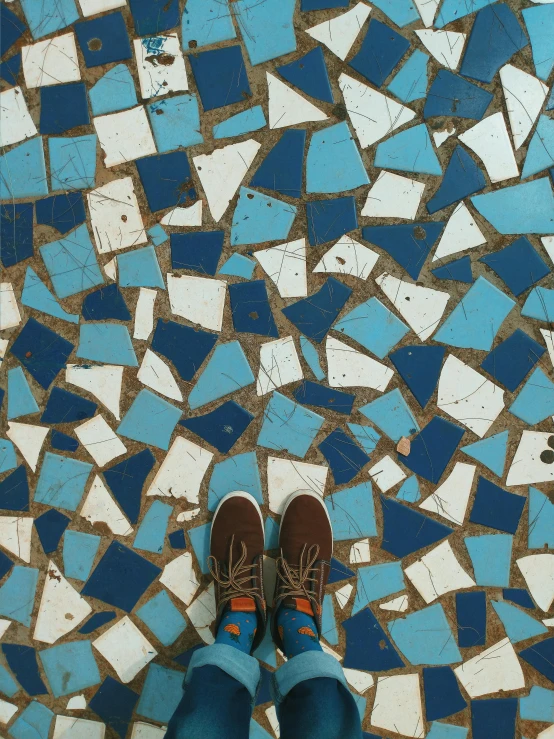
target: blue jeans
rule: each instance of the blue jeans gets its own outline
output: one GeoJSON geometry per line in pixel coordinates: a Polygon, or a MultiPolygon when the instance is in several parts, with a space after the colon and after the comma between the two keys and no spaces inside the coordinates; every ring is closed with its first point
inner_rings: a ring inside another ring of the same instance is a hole
{"type": "MultiPolygon", "coordinates": [[[[215,644],[199,650],[193,655],[185,677],[183,697],[169,723],[165,739],[248,739],[252,711],[260,681],[260,666],[255,658],[230,646],[215,644]]],[[[273,674],[272,691],[280,725],[281,739],[362,739],[360,718],[357,706],[348,688],[342,669],[336,659],[322,652],[311,651],[292,658],[273,674]]]]}

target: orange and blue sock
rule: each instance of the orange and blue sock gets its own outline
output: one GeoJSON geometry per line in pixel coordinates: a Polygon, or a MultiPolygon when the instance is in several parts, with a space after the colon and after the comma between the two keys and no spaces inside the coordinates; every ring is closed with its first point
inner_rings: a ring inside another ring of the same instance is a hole
{"type": "Polygon", "coordinates": [[[293,608],[281,607],[278,612],[277,617],[277,628],[285,649],[285,655],[289,659],[299,654],[309,651],[322,651],[318,635],[317,626],[313,616],[293,608]]]}
{"type": "Polygon", "coordinates": [[[253,642],[257,627],[257,616],[255,611],[234,611],[231,605],[224,614],[217,631],[215,644],[224,644],[234,647],[247,654],[251,652],[253,642]]]}

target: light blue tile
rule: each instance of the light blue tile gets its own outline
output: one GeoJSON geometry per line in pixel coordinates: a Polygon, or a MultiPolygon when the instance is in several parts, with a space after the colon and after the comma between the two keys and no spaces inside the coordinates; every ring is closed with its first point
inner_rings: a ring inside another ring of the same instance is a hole
{"type": "MultiPolygon", "coordinates": [[[[554,9],[553,5],[546,4],[522,9],[522,14],[531,43],[533,59],[537,77],[546,82],[554,66],[554,56],[552,48],[552,41],[554,37],[554,9]]],[[[553,151],[552,146],[554,139],[551,138],[549,143],[544,141],[545,148],[553,151]]]]}
{"type": "Polygon", "coordinates": [[[257,65],[296,50],[296,42],[293,18],[296,0],[266,0],[262,3],[257,0],[234,0],[234,15],[241,31],[243,42],[246,48],[252,65],[257,65]]]}
{"type": "Polygon", "coordinates": [[[438,603],[389,622],[387,626],[391,637],[398,648],[411,665],[446,665],[462,661],[462,657],[456,643],[442,606],[438,603]]]}
{"type": "Polygon", "coordinates": [[[64,573],[66,577],[72,578],[83,581],[87,579],[92,569],[93,563],[101,541],[101,537],[94,535],[67,529],[64,535],[63,553],[64,573]]]}
{"type": "Polygon", "coordinates": [[[418,480],[416,476],[412,475],[404,481],[395,498],[411,503],[417,502],[421,497],[418,480]]]}
{"type": "Polygon", "coordinates": [[[336,193],[350,190],[368,184],[370,180],[363,165],[361,157],[353,136],[346,122],[343,121],[330,127],[314,132],[311,138],[306,161],[306,193],[336,193]]]}
{"type": "Polygon", "coordinates": [[[452,21],[457,20],[477,11],[486,6],[494,3],[497,0],[473,0],[469,3],[465,0],[445,0],[442,5],[435,21],[435,28],[442,28],[452,21]]]}
{"type": "MultiPolygon", "coordinates": [[[[521,177],[523,179],[553,166],[554,164],[554,120],[542,114],[539,118],[535,131],[527,149],[527,153],[521,177]]],[[[534,10],[537,8],[529,8],[529,10],[534,10]]],[[[554,53],[552,57],[554,60],[554,53]]]]}
{"type": "Polygon", "coordinates": [[[90,238],[86,224],[82,224],[76,229],[60,239],[40,247],[40,252],[58,298],[64,298],[84,291],[101,284],[105,281],[97,261],[95,250],[90,238]]]}
{"type": "Polygon", "coordinates": [[[31,624],[31,616],[33,609],[39,570],[33,568],[21,566],[14,566],[8,577],[0,588],[0,615],[14,620],[28,628],[31,624]]]}
{"type": "Polygon", "coordinates": [[[309,340],[305,336],[301,335],[300,338],[300,346],[303,357],[313,373],[317,380],[323,380],[326,376],[321,367],[317,350],[309,340]]]}
{"type": "Polygon", "coordinates": [[[323,417],[306,408],[275,391],[274,391],[266,407],[262,426],[257,443],[262,446],[277,451],[287,451],[292,455],[303,458],[307,452],[324,421],[323,417]]]}
{"type": "Polygon", "coordinates": [[[157,664],[150,664],[136,712],[140,715],[166,725],[173,714],[183,695],[182,685],[185,673],[163,667],[157,664]]]}
{"type": "Polygon", "coordinates": [[[189,529],[187,533],[196,556],[200,570],[204,574],[209,574],[208,562],[208,558],[210,550],[210,540],[211,522],[203,525],[189,529]]]}
{"type": "Polygon", "coordinates": [[[528,538],[528,549],[541,549],[545,548],[554,549],[554,504],[547,496],[537,489],[533,487],[529,487],[529,515],[528,538]]]}
{"type": "Polygon", "coordinates": [[[48,739],[51,724],[55,714],[48,708],[37,701],[32,701],[17,718],[10,728],[8,734],[15,739],[48,739]]]}
{"type": "Polygon", "coordinates": [[[126,64],[118,64],[101,77],[89,90],[89,97],[92,111],[94,116],[104,115],[133,107],[138,104],[133,78],[126,64]]]}
{"type": "Polygon", "coordinates": [[[498,476],[502,477],[504,468],[507,450],[507,445],[509,432],[506,430],[492,436],[465,446],[460,448],[465,454],[478,461],[498,476]]]}
{"type": "Polygon", "coordinates": [[[490,351],[495,337],[503,322],[515,305],[513,300],[483,277],[479,277],[462,299],[456,306],[434,336],[435,341],[462,348],[469,348],[490,351]]]}
{"type": "Polygon", "coordinates": [[[554,413],[554,385],[539,366],[532,373],[520,391],[509,409],[510,413],[519,418],[530,425],[534,425],[544,420],[554,413]]]}
{"type": "Polygon", "coordinates": [[[182,41],[184,49],[196,48],[235,38],[236,36],[228,0],[188,0],[183,11],[182,22],[182,41]],[[196,41],[196,46],[190,47],[189,42],[196,41]]]}
{"type": "Polygon", "coordinates": [[[377,0],[374,4],[398,26],[403,27],[419,19],[419,14],[412,0],[377,0]]]}
{"type": "Polygon", "coordinates": [[[442,175],[441,166],[432,145],[427,128],[424,123],[404,130],[397,134],[378,144],[374,162],[375,167],[401,171],[437,175],[442,175]]]}
{"type": "Polygon", "coordinates": [[[158,554],[163,552],[165,537],[169,520],[173,511],[173,507],[156,499],[145,514],[136,534],[133,544],[133,548],[151,552],[158,554]]]}
{"type": "Polygon", "coordinates": [[[279,536],[279,525],[272,517],[268,517],[265,522],[265,530],[264,545],[266,550],[273,550],[278,548],[279,536]]]}
{"type": "Polygon", "coordinates": [[[75,511],[79,505],[90,473],[94,465],[60,455],[46,452],[41,469],[34,496],[35,502],[71,511],[75,511]]]}
{"type": "Polygon", "coordinates": [[[554,221],[554,196],[549,176],[471,197],[471,202],[480,214],[501,234],[548,234],[552,233],[554,221]]]}
{"type": "Polygon", "coordinates": [[[146,106],[149,118],[151,123],[158,152],[162,153],[202,143],[204,139],[201,133],[200,119],[197,96],[193,94],[186,94],[169,98],[165,98],[150,103],[146,106]]]}
{"type": "Polygon", "coordinates": [[[7,416],[8,420],[14,419],[19,417],[38,412],[39,408],[33,395],[22,368],[18,366],[7,371],[7,397],[8,401],[7,416]]]}
{"type": "Polygon", "coordinates": [[[364,719],[367,703],[367,698],[364,698],[363,696],[352,693],[352,695],[356,704],[361,721],[365,720],[364,719]]]}
{"type": "Polygon", "coordinates": [[[322,636],[330,645],[338,645],[339,638],[336,624],[333,601],[333,596],[330,594],[326,594],[324,598],[322,612],[322,636]]]}
{"type": "Polygon", "coordinates": [[[510,567],[513,537],[506,534],[495,534],[468,537],[464,539],[472,564],[477,585],[508,587],[510,578],[510,567]]]}
{"type": "Polygon", "coordinates": [[[435,721],[431,725],[431,729],[427,735],[427,739],[466,739],[468,732],[467,728],[454,725],[440,723],[435,721]]]}
{"type": "Polygon", "coordinates": [[[23,143],[0,156],[0,200],[9,200],[23,198],[40,197],[48,194],[48,188],[43,147],[42,137],[38,136],[23,143]]]}
{"type": "Polygon", "coordinates": [[[356,588],[356,594],[352,614],[353,615],[370,603],[398,592],[404,590],[405,585],[401,562],[399,561],[358,568],[358,576],[356,588]]]}
{"type": "Polygon", "coordinates": [[[381,359],[385,357],[389,352],[408,332],[409,328],[375,297],[371,297],[370,299],[354,308],[335,324],[334,329],[352,338],[381,359]]]}
{"type": "Polygon", "coordinates": [[[342,490],[326,497],[325,502],[331,520],[333,531],[333,536],[336,541],[356,539],[377,536],[377,531],[371,482],[367,481],[350,488],[342,490]]]}
{"type": "Polygon", "coordinates": [[[381,436],[374,428],[368,425],[363,425],[351,423],[347,423],[348,427],[358,442],[369,456],[374,451],[381,436]]]}
{"type": "Polygon", "coordinates": [[[554,312],[554,290],[542,287],[535,287],[530,292],[525,302],[521,311],[521,315],[525,317],[530,317],[538,320],[550,322],[553,320],[554,312]]]}
{"type": "Polygon", "coordinates": [[[0,438],[0,473],[2,473],[14,469],[17,465],[17,460],[14,446],[10,440],[0,438]]]}
{"type": "Polygon", "coordinates": [[[152,245],[132,251],[125,252],[117,256],[118,276],[120,287],[139,287],[160,288],[165,290],[165,286],[158,262],[155,250],[152,245]]]}
{"type": "Polygon", "coordinates": [[[4,666],[0,665],[0,693],[2,693],[9,698],[13,697],[20,689],[20,687],[8,671],[4,666]]]}
{"type": "Polygon", "coordinates": [[[503,625],[507,635],[512,643],[516,643],[548,632],[546,627],[527,613],[521,610],[514,605],[501,601],[490,601],[498,617],[503,625]]]}
{"type": "Polygon", "coordinates": [[[50,290],[41,280],[31,267],[27,267],[24,285],[21,297],[22,304],[49,315],[71,323],[79,324],[79,315],[67,313],[58,302],[50,290]]]}
{"type": "Polygon", "coordinates": [[[270,629],[268,628],[265,633],[264,638],[253,654],[256,658],[275,668],[277,667],[276,651],[270,629]]]}
{"type": "Polygon", "coordinates": [[[174,643],[187,626],[187,622],[173,603],[166,591],[163,590],[137,610],[136,615],[145,623],[164,646],[169,646],[174,643]]]}
{"type": "Polygon", "coordinates": [[[127,327],[123,325],[114,323],[94,323],[88,322],[80,325],[79,343],[76,354],[78,358],[93,360],[102,363],[136,367],[138,364],[127,327]]]}
{"type": "Polygon", "coordinates": [[[523,720],[529,720],[542,721],[550,723],[554,723],[554,691],[546,688],[534,685],[531,688],[529,695],[521,697],[519,701],[520,711],[520,718],[523,720]]]}
{"type": "Polygon", "coordinates": [[[90,640],[79,641],[60,644],[40,652],[40,658],[51,689],[54,697],[58,698],[87,688],[100,683],[100,674],[94,658],[90,640]]]}
{"type": "Polygon", "coordinates": [[[41,2],[36,2],[36,0],[21,0],[21,5],[34,40],[39,39],[56,31],[63,29],[72,24],[80,18],[74,0],[41,0],[41,2]]]}
{"type": "Polygon", "coordinates": [[[233,217],[231,232],[231,245],[252,244],[277,240],[286,240],[297,212],[296,207],[292,205],[241,186],[238,202],[233,217]],[[268,212],[271,212],[271,219],[268,218],[268,212]]]}
{"type": "Polygon", "coordinates": [[[235,253],[225,262],[219,270],[217,274],[242,277],[248,280],[252,277],[256,264],[254,261],[242,255],[235,253]]]}
{"type": "Polygon", "coordinates": [[[181,410],[148,390],[143,389],[138,394],[117,429],[117,433],[128,438],[166,450],[168,449],[171,436],[176,425],[182,414],[181,410]]]}
{"type": "Polygon", "coordinates": [[[418,49],[416,49],[399,71],[393,78],[387,89],[405,104],[422,98],[426,96],[428,82],[427,67],[429,56],[418,49]]]}
{"type": "Polygon", "coordinates": [[[358,409],[360,412],[379,427],[385,434],[396,443],[403,437],[409,437],[421,429],[398,388],[379,397],[358,409]]]}
{"type": "Polygon", "coordinates": [[[259,130],[267,124],[262,107],[258,105],[236,114],[218,124],[213,127],[213,135],[214,139],[221,139],[229,137],[239,136],[243,134],[259,130]]]}
{"type": "Polygon", "coordinates": [[[155,224],[153,227],[147,230],[147,233],[150,238],[155,246],[159,246],[167,241],[169,237],[163,228],[160,224],[155,224]]]}
{"type": "Polygon", "coordinates": [[[239,341],[234,341],[217,345],[207,364],[189,395],[188,401],[191,409],[195,409],[249,385],[255,382],[255,378],[239,341]]]}
{"type": "Polygon", "coordinates": [[[257,722],[252,719],[250,723],[249,735],[249,739],[273,739],[273,736],[260,726],[257,722]]]}
{"type": "Polygon", "coordinates": [[[62,190],[73,190],[94,188],[95,184],[97,140],[96,134],[89,134],[77,137],[65,138],[50,137],[48,141],[51,176],[51,187],[53,191],[62,190]]]}
{"type": "Polygon", "coordinates": [[[255,451],[235,455],[215,464],[209,484],[208,495],[208,510],[213,511],[226,494],[233,492],[240,491],[249,493],[257,500],[259,504],[263,504],[262,490],[259,470],[255,451]]]}

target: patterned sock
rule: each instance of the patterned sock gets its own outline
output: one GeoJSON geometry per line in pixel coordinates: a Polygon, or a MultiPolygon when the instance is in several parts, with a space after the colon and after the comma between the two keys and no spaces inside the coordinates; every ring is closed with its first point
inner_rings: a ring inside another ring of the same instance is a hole
{"type": "Polygon", "coordinates": [[[284,645],[286,657],[291,658],[306,651],[323,651],[319,641],[316,623],[312,616],[300,611],[286,607],[282,607],[277,614],[277,620],[278,630],[284,645]]]}
{"type": "Polygon", "coordinates": [[[230,607],[222,618],[217,632],[215,644],[224,644],[234,647],[247,654],[251,652],[252,645],[257,627],[257,616],[255,612],[249,612],[233,611],[230,607]]]}

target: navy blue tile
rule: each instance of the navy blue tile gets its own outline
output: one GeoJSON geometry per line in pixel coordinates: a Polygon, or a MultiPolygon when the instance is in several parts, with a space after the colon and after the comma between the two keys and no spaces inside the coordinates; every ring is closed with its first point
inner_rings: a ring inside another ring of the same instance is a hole
{"type": "Polygon", "coordinates": [[[134,23],[136,34],[140,36],[157,34],[164,31],[172,29],[180,23],[179,0],[129,0],[130,8],[134,23]]]}
{"type": "Polygon", "coordinates": [[[40,134],[60,134],[78,126],[88,125],[90,121],[89,116],[87,95],[84,83],[78,82],[68,84],[40,87],[40,100],[41,104],[40,121],[40,134]]]}
{"type": "Polygon", "coordinates": [[[265,281],[261,279],[246,283],[237,283],[228,285],[233,323],[235,331],[239,333],[249,333],[273,337],[278,337],[278,330],[269,303],[265,281]]]}
{"type": "Polygon", "coordinates": [[[464,709],[467,705],[462,695],[452,668],[448,666],[441,666],[437,667],[423,667],[423,680],[426,720],[432,721],[448,717],[464,709]]]}
{"type": "Polygon", "coordinates": [[[12,561],[7,555],[0,551],[0,580],[10,571],[14,563],[12,561]]]}
{"type": "Polygon", "coordinates": [[[89,703],[89,708],[97,714],[103,722],[113,729],[118,736],[124,739],[133,715],[133,711],[139,695],[127,686],[120,683],[108,675],[89,703]]]}
{"type": "Polygon", "coordinates": [[[550,637],[532,645],[519,653],[519,656],[549,680],[554,683],[554,637],[550,637]]]}
{"type": "Polygon", "coordinates": [[[132,611],[138,601],[151,584],[161,572],[160,568],[118,542],[112,542],[85,584],[81,592],[82,595],[98,599],[108,604],[128,612],[132,611]]]}
{"type": "Polygon", "coordinates": [[[446,348],[438,346],[405,346],[390,354],[389,358],[404,381],[422,408],[428,403],[436,388],[440,374],[446,348]]]}
{"type": "Polygon", "coordinates": [[[221,453],[228,453],[235,443],[246,430],[255,416],[234,401],[227,401],[216,409],[203,415],[183,420],[178,423],[188,429],[213,446],[221,453]]]}
{"type": "Polygon", "coordinates": [[[385,24],[373,18],[370,24],[360,49],[348,64],[376,87],[381,87],[384,82],[410,47],[409,43],[406,38],[385,24]]]}
{"type": "Polygon", "coordinates": [[[329,277],[319,290],[311,296],[300,300],[284,308],[282,312],[289,321],[295,325],[302,334],[318,343],[321,343],[352,293],[351,289],[333,277],[329,277]]]}
{"type": "Polygon", "coordinates": [[[441,69],[437,74],[429,89],[423,112],[425,120],[437,116],[443,116],[481,120],[491,102],[493,97],[491,93],[446,69],[441,69]]]}
{"type": "Polygon", "coordinates": [[[301,198],[303,175],[303,163],[306,134],[305,129],[292,129],[284,132],[279,140],[268,153],[259,166],[250,182],[250,186],[267,189],[294,198],[301,198]]]}
{"type": "Polygon", "coordinates": [[[90,293],[84,298],[82,306],[82,312],[83,318],[87,321],[99,321],[110,319],[125,321],[129,321],[132,317],[117,284],[112,283],[90,293]]]}
{"type": "Polygon", "coordinates": [[[465,283],[472,283],[474,278],[472,273],[471,262],[469,255],[465,255],[465,256],[436,268],[431,270],[432,274],[437,278],[443,280],[450,280],[465,283]]]}
{"type": "Polygon", "coordinates": [[[35,519],[34,523],[43,549],[46,555],[56,551],[60,540],[71,519],[55,509],[50,509],[35,519]]]}
{"type": "Polygon", "coordinates": [[[356,573],[334,557],[332,557],[328,583],[331,584],[349,579],[355,576],[356,573]]]}
{"type": "Polygon", "coordinates": [[[457,625],[458,645],[463,648],[468,648],[480,645],[483,646],[486,644],[486,595],[484,591],[478,591],[476,592],[470,592],[456,593],[456,613],[457,625]]]}
{"type": "Polygon", "coordinates": [[[453,455],[464,434],[464,429],[436,415],[411,442],[410,454],[401,458],[402,463],[416,474],[421,476],[433,483],[438,483],[445,469],[453,455]]]}
{"type": "Polygon", "coordinates": [[[272,673],[260,664],[260,670],[261,678],[256,699],[256,706],[265,704],[272,700],[270,689],[272,678],[272,673]]]}
{"type": "Polygon", "coordinates": [[[190,270],[209,275],[215,275],[223,247],[224,231],[211,231],[209,232],[175,233],[170,235],[172,269],[190,270]]]}
{"type": "Polygon", "coordinates": [[[476,493],[469,520],[473,523],[479,524],[512,534],[516,533],[526,500],[524,496],[508,492],[483,477],[479,477],[476,493]]]}
{"type": "Polygon", "coordinates": [[[364,452],[344,430],[340,428],[337,428],[317,446],[329,464],[336,485],[344,484],[350,482],[361,470],[369,461],[370,457],[364,452]]]}
{"type": "Polygon", "coordinates": [[[495,272],[504,282],[514,295],[518,296],[549,274],[551,270],[526,237],[523,236],[502,249],[481,257],[479,261],[483,262],[495,272]]]}
{"type": "Polygon", "coordinates": [[[14,511],[29,511],[29,489],[27,475],[25,466],[23,463],[3,479],[0,483],[0,509],[14,511]]]}
{"type": "Polygon", "coordinates": [[[29,318],[10,349],[11,354],[17,358],[29,373],[43,388],[47,389],[67,362],[68,357],[74,349],[74,345],[33,318],[29,318]]]}
{"type": "Polygon", "coordinates": [[[512,392],[514,392],[545,352],[545,348],[539,344],[519,328],[512,335],[503,341],[486,356],[480,366],[494,378],[512,392]]]}
{"type": "Polygon", "coordinates": [[[314,201],[306,203],[306,212],[309,242],[313,246],[318,246],[337,239],[358,227],[355,199],[352,195],[336,198],[314,201]]]}
{"type": "Polygon", "coordinates": [[[173,656],[173,660],[182,666],[188,667],[192,658],[196,651],[205,647],[206,646],[202,643],[194,646],[182,653],[174,657],[173,656]]]}
{"type": "Polygon", "coordinates": [[[365,608],[349,619],[342,622],[346,633],[346,649],[343,664],[345,668],[379,672],[390,670],[404,666],[403,662],[386,633],[376,619],[370,608],[365,608]]]}
{"type": "MultiPolygon", "coordinates": [[[[86,220],[86,215],[84,205],[83,197],[81,191],[61,193],[36,201],[36,214],[37,224],[47,225],[57,229],[60,233],[65,234],[75,228],[86,220]]],[[[47,90],[52,88],[47,87],[40,90],[47,90]]]]}
{"type": "Polygon", "coordinates": [[[473,739],[515,739],[516,722],[518,703],[518,698],[504,698],[500,699],[471,700],[471,723],[473,739]]]}
{"type": "Polygon", "coordinates": [[[22,22],[16,14],[12,12],[5,3],[0,3],[0,26],[2,30],[0,41],[0,56],[3,56],[27,30],[25,23],[22,22]]]}
{"type": "Polygon", "coordinates": [[[168,539],[171,547],[174,549],[185,549],[186,547],[185,532],[181,529],[172,532],[168,535],[168,539]]]}
{"type": "MultiPolygon", "coordinates": [[[[10,85],[14,86],[18,84],[18,79],[21,68],[21,53],[15,54],[9,59],[4,62],[0,63],[0,77],[10,85]]],[[[0,26],[2,22],[0,19],[0,26]]]]}
{"type": "Polygon", "coordinates": [[[434,195],[427,203],[427,211],[432,214],[444,208],[465,198],[465,197],[481,190],[487,185],[483,172],[472,158],[461,146],[457,145],[450,160],[440,185],[434,195]]]}
{"type": "Polygon", "coordinates": [[[355,395],[330,388],[321,384],[311,381],[303,381],[299,387],[293,393],[295,399],[300,403],[324,408],[349,415],[352,411],[355,395]]]}
{"type": "Polygon", "coordinates": [[[527,590],[523,588],[505,588],[503,591],[503,598],[527,609],[535,609],[535,605],[527,590]]]}
{"type": "Polygon", "coordinates": [[[234,45],[192,54],[188,56],[200,96],[204,112],[239,102],[244,102],[252,96],[240,45],[234,45]]]}
{"type": "Polygon", "coordinates": [[[16,679],[29,696],[46,695],[47,691],[46,687],[40,676],[35,649],[29,646],[4,642],[1,646],[9,667],[16,679]]]}
{"type": "Polygon", "coordinates": [[[189,162],[185,151],[175,151],[168,153],[137,159],[136,164],[142,185],[144,189],[150,210],[154,212],[166,208],[182,205],[189,205],[198,198],[193,185],[189,162]]]}
{"type": "Polygon", "coordinates": [[[33,256],[33,203],[23,204],[1,204],[0,209],[0,259],[5,269],[33,256]]]}
{"type": "Polygon", "coordinates": [[[444,222],[428,222],[385,226],[363,227],[361,236],[367,241],[379,247],[389,254],[413,279],[417,280],[428,255],[438,238],[444,226],[444,222]]]}
{"type": "Polygon", "coordinates": [[[401,558],[439,541],[452,533],[453,529],[432,519],[394,499],[380,495],[383,518],[383,536],[381,548],[397,557],[401,558]]]}
{"type": "Polygon", "coordinates": [[[486,83],[490,83],[500,68],[516,53],[528,44],[528,40],[517,18],[510,8],[504,3],[497,3],[493,6],[488,4],[477,13],[461,64],[460,73],[465,76],[486,83]]]}
{"type": "Polygon", "coordinates": [[[77,450],[79,446],[79,442],[69,435],[53,429],[51,433],[51,444],[52,448],[59,450],[73,452],[77,450]]]}
{"type": "Polygon", "coordinates": [[[334,101],[324,57],[321,47],[317,46],[293,62],[277,67],[277,70],[284,79],[301,90],[308,95],[324,102],[333,103],[334,101]]]}
{"type": "Polygon", "coordinates": [[[51,392],[44,411],[40,419],[42,423],[46,424],[67,423],[77,421],[81,421],[93,417],[97,408],[97,404],[72,392],[63,389],[58,387],[54,387],[51,392]]]}
{"type": "Polygon", "coordinates": [[[301,0],[301,10],[304,12],[316,10],[336,8],[348,7],[350,0],[301,0]]]}
{"type": "Polygon", "coordinates": [[[5,393],[4,389],[2,388],[0,388],[0,410],[1,410],[5,393]]]}
{"type": "Polygon", "coordinates": [[[103,476],[115,499],[131,523],[136,523],[139,517],[142,491],[145,482],[155,463],[155,459],[150,449],[145,449],[140,452],[131,456],[103,471],[103,476]]]}
{"type": "Polygon", "coordinates": [[[126,60],[132,57],[131,48],[124,18],[120,11],[75,23],[74,28],[87,68],[126,60]]]}
{"type": "Polygon", "coordinates": [[[104,625],[115,619],[117,615],[115,611],[101,611],[93,614],[83,625],[79,630],[78,633],[89,634],[104,625]]]}
{"type": "Polygon", "coordinates": [[[218,336],[214,334],[170,321],[164,321],[160,318],[157,323],[152,342],[152,350],[169,359],[173,364],[181,379],[188,381],[192,379],[216,343],[218,336]]]}

